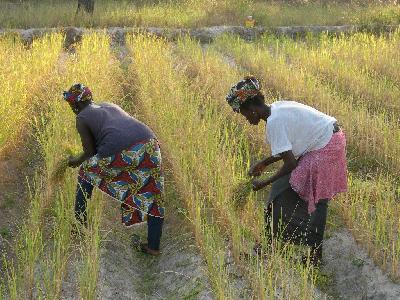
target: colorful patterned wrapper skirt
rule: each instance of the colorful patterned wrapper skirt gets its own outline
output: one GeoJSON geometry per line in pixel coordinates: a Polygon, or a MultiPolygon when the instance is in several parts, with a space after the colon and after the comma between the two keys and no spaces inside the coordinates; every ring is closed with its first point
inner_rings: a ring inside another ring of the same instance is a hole
{"type": "Polygon", "coordinates": [[[147,215],[164,218],[163,196],[164,182],[161,166],[161,154],[159,145],[157,139],[151,139],[146,141],[136,143],[128,148],[114,155],[105,158],[101,158],[97,155],[93,156],[82,164],[79,172],[79,176],[110,196],[121,203],[122,221],[124,225],[129,226],[143,222],[147,220],[147,215]]]}

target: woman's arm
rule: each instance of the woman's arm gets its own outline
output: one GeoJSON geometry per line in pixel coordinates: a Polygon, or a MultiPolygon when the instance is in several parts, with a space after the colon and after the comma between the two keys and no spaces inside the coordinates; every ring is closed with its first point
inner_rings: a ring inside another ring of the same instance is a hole
{"type": "Polygon", "coordinates": [[[83,149],[83,153],[78,156],[74,157],[70,157],[69,162],[69,166],[72,167],[76,167],[83,163],[84,161],[93,156],[97,153],[96,152],[95,140],[91,132],[89,127],[83,122],[81,120],[77,119],[76,127],[80,135],[83,149]]]}
{"type": "Polygon", "coordinates": [[[267,166],[278,161],[282,159],[282,157],[280,156],[271,156],[256,162],[256,163],[251,166],[249,172],[249,176],[253,176],[257,177],[261,175],[261,174],[267,166]]]}
{"type": "Polygon", "coordinates": [[[280,154],[281,159],[283,159],[284,163],[282,167],[271,177],[265,180],[253,180],[253,190],[257,191],[267,186],[273,182],[286,175],[293,171],[297,166],[297,161],[294,156],[292,151],[290,150],[280,154]]]}

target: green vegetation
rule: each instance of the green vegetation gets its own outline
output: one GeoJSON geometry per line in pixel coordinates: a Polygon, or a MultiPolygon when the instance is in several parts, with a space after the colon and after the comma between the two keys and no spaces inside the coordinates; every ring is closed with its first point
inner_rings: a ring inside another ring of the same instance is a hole
{"type": "Polygon", "coordinates": [[[348,24],[375,25],[400,24],[400,7],[392,4],[388,0],[386,5],[376,1],[361,1],[358,5],[354,0],[349,3],[344,2],[312,1],[286,1],[273,1],[269,2],[256,0],[149,0],[134,1],[130,0],[96,0],[93,16],[81,15],[75,16],[77,1],[39,0],[32,0],[28,1],[1,1],[0,6],[0,27],[7,28],[49,27],[68,26],[97,27],[124,26],[191,27],[222,25],[243,25],[246,16],[253,15],[258,25],[267,26],[310,25],[341,25],[348,24]]]}

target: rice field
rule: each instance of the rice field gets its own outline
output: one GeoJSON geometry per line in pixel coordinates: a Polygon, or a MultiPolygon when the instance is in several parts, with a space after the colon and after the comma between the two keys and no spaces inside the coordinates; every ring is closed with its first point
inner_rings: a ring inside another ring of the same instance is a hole
{"type": "Polygon", "coordinates": [[[251,127],[225,104],[225,94],[233,83],[248,73],[261,77],[268,102],[281,98],[301,101],[336,117],[345,130],[348,142],[349,172],[349,191],[332,201],[332,229],[341,220],[377,265],[395,282],[400,279],[400,200],[400,152],[398,51],[400,31],[386,36],[374,36],[369,34],[335,37],[324,35],[297,40],[267,35],[251,43],[232,36],[223,36],[212,44],[202,45],[188,37],[174,42],[145,35],[130,35],[126,37],[126,49],[131,63],[120,62],[105,33],[88,33],[72,55],[62,52],[62,35],[54,34],[37,39],[28,50],[16,39],[5,37],[0,40],[0,60],[5,67],[1,75],[0,113],[7,118],[0,119],[0,155],[23,149],[22,134],[35,141],[43,162],[27,180],[29,191],[27,208],[22,210],[23,218],[14,247],[15,258],[4,257],[2,265],[3,277],[0,283],[1,296],[7,299],[61,299],[69,286],[77,299],[101,299],[99,283],[103,247],[112,229],[106,227],[107,198],[96,192],[89,204],[89,227],[73,237],[69,232],[77,226],[73,211],[76,183],[76,170],[64,170],[63,159],[70,153],[79,153],[80,145],[72,113],[61,99],[61,92],[75,82],[83,82],[93,90],[95,100],[116,103],[148,124],[156,132],[169,167],[168,178],[179,197],[179,205],[195,237],[195,244],[204,262],[204,269],[212,290],[212,299],[330,299],[320,284],[324,277],[321,271],[300,263],[300,256],[308,250],[281,243],[278,238],[269,239],[264,224],[263,209],[266,193],[238,189],[247,179],[247,171],[252,161],[268,153],[263,127],[251,127]],[[255,242],[261,243],[266,252],[263,256],[242,255],[251,252],[255,242]]]}

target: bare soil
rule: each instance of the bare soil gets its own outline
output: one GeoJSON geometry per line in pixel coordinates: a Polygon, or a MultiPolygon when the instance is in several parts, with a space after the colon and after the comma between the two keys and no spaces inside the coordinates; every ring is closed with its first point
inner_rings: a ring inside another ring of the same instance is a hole
{"type": "Polygon", "coordinates": [[[325,240],[322,273],[327,278],[326,285],[326,290],[332,299],[347,299],[362,300],[366,299],[375,300],[396,300],[400,299],[400,285],[392,281],[387,274],[382,271],[373,261],[368,255],[366,251],[357,243],[349,230],[343,227],[334,230],[330,233],[330,237],[325,240]]]}

